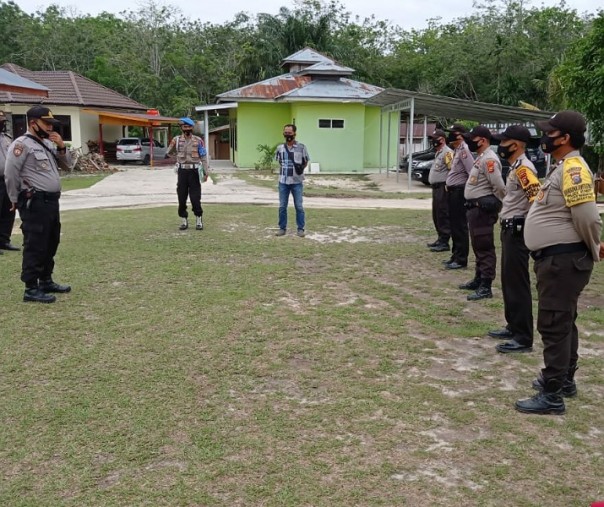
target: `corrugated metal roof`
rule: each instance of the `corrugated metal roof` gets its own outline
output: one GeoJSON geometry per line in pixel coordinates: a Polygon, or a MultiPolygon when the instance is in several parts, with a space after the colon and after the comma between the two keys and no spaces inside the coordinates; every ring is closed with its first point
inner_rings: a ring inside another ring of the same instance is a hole
{"type": "Polygon", "coordinates": [[[299,64],[313,64],[322,62],[323,63],[335,63],[333,60],[310,48],[307,47],[283,59],[281,65],[282,67],[292,63],[299,64]]]}
{"type": "Polygon", "coordinates": [[[308,76],[293,75],[288,73],[236,89],[217,95],[218,102],[228,101],[231,100],[235,101],[243,99],[250,99],[270,101],[275,99],[283,94],[308,84],[312,79],[308,76]]]}
{"type": "Polygon", "coordinates": [[[5,69],[0,68],[0,91],[15,93],[26,93],[37,96],[48,97],[49,89],[46,87],[17,75],[5,69]]]}
{"type": "Polygon", "coordinates": [[[100,110],[88,109],[84,109],[81,111],[91,114],[95,114],[99,116],[99,123],[108,123],[120,125],[158,126],[169,124],[175,124],[179,122],[179,118],[149,114],[133,113],[121,111],[100,110]]]}
{"type": "Polygon", "coordinates": [[[71,71],[31,71],[13,64],[2,64],[1,68],[42,85],[50,89],[48,99],[41,101],[39,97],[29,94],[6,92],[0,92],[0,103],[14,103],[33,104],[43,102],[48,104],[63,105],[72,105],[88,107],[104,107],[134,110],[147,110],[146,106],[93,81],[71,71]]]}
{"type": "Polygon", "coordinates": [[[414,115],[424,115],[434,117],[443,117],[451,119],[461,119],[478,121],[482,123],[489,122],[521,122],[538,120],[550,118],[553,113],[544,111],[537,111],[521,108],[441,96],[390,88],[368,99],[365,104],[380,106],[385,108],[389,107],[393,110],[403,110],[408,112],[407,100],[414,99],[414,115]]]}
{"type": "Polygon", "coordinates": [[[346,78],[334,79],[323,79],[319,78],[313,80],[305,86],[293,90],[278,97],[277,100],[290,101],[298,99],[301,100],[323,100],[338,101],[342,100],[355,101],[364,101],[382,91],[382,88],[346,78]]]}
{"type": "Polygon", "coordinates": [[[323,75],[342,76],[351,75],[354,73],[354,69],[344,66],[339,65],[333,62],[322,62],[310,66],[297,72],[297,74],[302,75],[323,75]]]}

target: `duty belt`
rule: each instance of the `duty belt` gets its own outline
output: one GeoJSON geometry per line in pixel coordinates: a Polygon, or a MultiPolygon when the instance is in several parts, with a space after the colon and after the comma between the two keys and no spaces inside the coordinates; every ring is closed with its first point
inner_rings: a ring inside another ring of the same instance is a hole
{"type": "Polygon", "coordinates": [[[195,169],[197,168],[197,164],[181,164],[179,163],[178,165],[179,169],[195,169]]]}
{"type": "Polygon", "coordinates": [[[500,225],[502,229],[507,229],[515,227],[517,225],[522,224],[524,223],[524,219],[520,220],[516,218],[516,222],[513,218],[509,218],[507,219],[501,219],[500,221],[500,225]]]}
{"type": "Polygon", "coordinates": [[[583,242],[576,242],[578,243],[559,244],[546,247],[542,249],[530,252],[531,257],[535,260],[539,260],[546,257],[561,254],[580,252],[587,252],[588,250],[587,245],[583,242]]]}

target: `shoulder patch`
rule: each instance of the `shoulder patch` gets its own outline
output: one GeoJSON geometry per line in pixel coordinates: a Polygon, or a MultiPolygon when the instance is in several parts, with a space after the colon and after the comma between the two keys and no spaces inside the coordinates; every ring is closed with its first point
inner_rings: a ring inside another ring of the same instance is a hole
{"type": "Polygon", "coordinates": [[[536,175],[529,167],[525,166],[520,166],[515,171],[517,178],[529,202],[532,202],[538,194],[540,187],[540,183],[536,175]]]}
{"type": "Polygon", "coordinates": [[[570,207],[587,202],[595,201],[595,195],[592,174],[588,167],[582,159],[577,157],[572,157],[564,160],[562,182],[562,192],[567,206],[570,207]]]}
{"type": "Polygon", "coordinates": [[[493,160],[488,160],[486,163],[487,170],[489,173],[493,173],[495,170],[495,161],[493,160]]]}
{"type": "Polygon", "coordinates": [[[18,157],[22,154],[24,147],[22,144],[18,143],[16,143],[13,149],[13,152],[14,156],[18,157]]]}

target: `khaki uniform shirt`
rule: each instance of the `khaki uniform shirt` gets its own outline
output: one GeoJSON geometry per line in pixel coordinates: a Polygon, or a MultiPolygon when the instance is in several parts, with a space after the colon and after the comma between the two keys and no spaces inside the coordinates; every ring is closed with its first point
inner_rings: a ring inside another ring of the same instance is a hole
{"type": "Polygon", "coordinates": [[[8,135],[4,133],[0,133],[0,178],[4,178],[6,158],[9,147],[13,140],[8,135]]]}
{"type": "Polygon", "coordinates": [[[523,154],[514,163],[508,175],[506,183],[506,194],[503,200],[502,207],[500,214],[500,219],[510,219],[516,216],[521,216],[525,217],[540,188],[540,183],[537,176],[537,172],[532,162],[523,154]]]}
{"type": "Polygon", "coordinates": [[[8,150],[5,171],[5,180],[10,201],[16,204],[20,192],[24,189],[29,188],[47,192],[60,192],[61,186],[59,171],[59,167],[67,170],[71,170],[71,156],[68,150],[58,153],[54,144],[46,139],[39,142],[25,135],[18,138],[10,145],[8,150]],[[44,143],[48,150],[43,147],[40,143],[44,143]]]}
{"type": "Polygon", "coordinates": [[[443,183],[446,181],[452,162],[454,153],[452,149],[445,145],[437,151],[437,153],[429,173],[429,184],[443,183]]]}
{"type": "Polygon", "coordinates": [[[552,245],[584,242],[590,251],[595,262],[599,261],[600,236],[602,224],[596,204],[592,174],[587,164],[577,150],[568,154],[551,170],[533,202],[526,219],[524,231],[525,243],[532,252],[552,245]]]}
{"type": "Polygon", "coordinates": [[[451,163],[451,168],[447,176],[446,181],[447,187],[460,186],[464,186],[467,180],[474,161],[472,154],[465,142],[463,142],[455,149],[453,159],[451,163]]]}
{"type": "Polygon", "coordinates": [[[466,200],[479,198],[490,195],[495,195],[499,200],[503,200],[505,193],[505,184],[501,172],[501,163],[498,156],[488,147],[486,150],[479,154],[472,167],[464,192],[464,196],[466,200]]]}
{"type": "Polygon", "coordinates": [[[200,137],[193,135],[189,136],[181,135],[173,138],[169,146],[168,151],[169,155],[175,151],[178,164],[193,164],[197,165],[204,161],[199,153],[200,146],[203,146],[203,141],[200,137]]]}

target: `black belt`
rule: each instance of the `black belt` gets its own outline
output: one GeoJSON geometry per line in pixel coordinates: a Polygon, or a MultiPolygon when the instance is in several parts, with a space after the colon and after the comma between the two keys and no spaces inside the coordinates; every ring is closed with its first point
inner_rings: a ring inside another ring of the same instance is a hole
{"type": "Polygon", "coordinates": [[[477,199],[466,199],[464,205],[465,208],[467,209],[471,209],[479,206],[478,201],[477,199]]]}
{"type": "Polygon", "coordinates": [[[438,182],[440,183],[435,183],[431,184],[431,186],[433,189],[437,189],[445,186],[445,182],[438,182]]]}
{"type": "Polygon", "coordinates": [[[48,192],[39,190],[31,191],[25,190],[21,192],[25,199],[41,199],[47,201],[59,201],[61,194],[61,192],[48,192]]]}
{"type": "Polygon", "coordinates": [[[542,249],[530,252],[531,257],[535,260],[539,260],[546,257],[561,254],[580,252],[587,252],[589,247],[583,242],[576,242],[578,243],[559,244],[546,247],[542,249]]]}
{"type": "Polygon", "coordinates": [[[197,165],[195,164],[180,164],[179,162],[179,169],[196,169],[197,167],[197,165]]]}
{"type": "Polygon", "coordinates": [[[461,185],[449,186],[447,184],[447,190],[450,191],[460,191],[458,190],[464,191],[465,189],[465,185],[461,185]]]}

